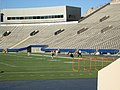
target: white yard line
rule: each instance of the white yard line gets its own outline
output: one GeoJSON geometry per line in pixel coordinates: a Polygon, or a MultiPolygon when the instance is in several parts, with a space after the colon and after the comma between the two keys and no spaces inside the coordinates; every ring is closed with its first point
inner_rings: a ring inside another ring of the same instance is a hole
{"type": "Polygon", "coordinates": [[[14,74],[19,73],[17,74],[29,73],[47,73],[60,72],[74,72],[72,71],[40,71],[38,72],[5,72],[7,75],[7,73],[10,74],[14,74]]]}
{"type": "Polygon", "coordinates": [[[1,62],[0,63],[1,64],[11,67],[15,67],[17,66],[9,64],[1,62]]]}
{"type": "MultiPolygon", "coordinates": [[[[30,55],[37,56],[42,56],[51,57],[51,55],[40,55],[36,54],[32,54],[30,55]]],[[[112,61],[107,60],[109,61],[107,61],[103,60],[105,61],[101,60],[91,60],[92,61],[96,61],[103,62],[114,62],[112,61]]],[[[66,57],[60,56],[56,56],[55,57],[60,58],[64,58],[73,59],[70,57],[66,57]]],[[[82,60],[83,59],[81,58],[73,58],[76,60],[81,59],[81,62],[82,61],[84,61],[84,60],[82,60]]],[[[87,61],[89,61],[91,61],[90,60],[86,60],[87,61]]]]}
{"type": "MultiPolygon", "coordinates": [[[[30,55],[37,56],[42,56],[51,57],[51,55],[40,55],[36,54],[32,54],[30,55]]],[[[55,56],[53,57],[62,58],[68,58],[73,59],[71,57],[67,57],[59,56],[55,56]]]]}
{"type": "Polygon", "coordinates": [[[42,77],[46,75],[40,75],[42,77]]]}
{"type": "Polygon", "coordinates": [[[70,64],[75,63],[79,63],[77,62],[63,62],[66,63],[70,64]]]}
{"type": "Polygon", "coordinates": [[[89,73],[89,75],[94,75],[91,73],[89,73]]]}
{"type": "MultiPolygon", "coordinates": [[[[37,57],[38,58],[32,57],[31,58],[32,55],[35,56],[40,56],[51,57],[51,55],[44,55],[36,54],[31,54],[31,56],[26,56],[28,55],[24,56],[12,55],[9,56],[14,56],[19,57],[30,58],[41,59],[43,58],[39,58],[37,57]]],[[[91,61],[95,61],[104,62],[114,62],[112,61],[107,60],[109,61],[107,61],[103,60],[105,61],[101,60],[92,60],[91,61]]],[[[64,58],[73,59],[71,57],[67,57],[59,56],[55,56],[54,57],[60,58],[64,58]]],[[[81,59],[81,62],[82,61],[84,61],[84,60],[82,60],[83,59],[81,58],[73,58],[76,60],[81,59]]],[[[85,60],[89,61],[90,61],[91,60],[85,60]]]]}
{"type": "Polygon", "coordinates": [[[34,75],[30,74],[32,75],[29,76],[36,76],[34,75]]]}
{"type": "Polygon", "coordinates": [[[69,74],[72,76],[74,76],[74,74],[69,74]]]}
{"type": "Polygon", "coordinates": [[[84,74],[79,74],[82,76],[84,74]]]}
{"type": "Polygon", "coordinates": [[[56,76],[53,74],[49,75],[52,76],[56,76]]]}
{"type": "Polygon", "coordinates": [[[43,60],[43,58],[33,57],[29,56],[25,55],[27,56],[22,56],[14,55],[10,55],[8,56],[13,56],[25,58],[33,58],[37,60],[43,60]]]}
{"type": "Polygon", "coordinates": [[[50,62],[56,62],[61,60],[57,60],[53,59],[54,60],[47,60],[50,62]]]}
{"type": "Polygon", "coordinates": [[[34,57],[26,56],[28,55],[24,56],[20,56],[16,54],[17,55],[10,55],[8,56],[13,56],[25,58],[32,58],[34,57]]]}
{"type": "Polygon", "coordinates": [[[66,76],[64,74],[60,74],[60,76],[66,76]]]}
{"type": "MultiPolygon", "coordinates": [[[[39,59],[39,60],[43,58],[37,58],[39,57],[35,58],[37,57],[25,56],[20,56],[16,55],[12,55],[11,56],[21,57],[28,58],[32,58],[39,59]]],[[[36,54],[32,54],[30,55],[36,56],[40,56],[51,57],[51,55],[42,55],[38,54],[40,55],[36,54]]],[[[103,60],[105,61],[101,60],[91,60],[91,61],[106,62],[114,62],[112,61],[107,60],[109,61],[107,61],[103,60]]],[[[56,56],[54,57],[61,58],[66,58],[73,59],[70,57],[66,57],[60,56],[56,56]]],[[[76,60],[80,59],[80,58],[73,58],[76,60]]],[[[82,61],[85,61],[83,60],[82,59],[81,57],[81,60],[82,61]]],[[[90,61],[90,60],[86,60],[86,61],[90,61]]],[[[52,60],[51,59],[51,61],[52,61],[52,60]]],[[[53,61],[54,61],[54,60],[53,59],[53,61]]]]}
{"type": "Polygon", "coordinates": [[[26,75],[19,75],[17,76],[23,77],[26,75]]]}

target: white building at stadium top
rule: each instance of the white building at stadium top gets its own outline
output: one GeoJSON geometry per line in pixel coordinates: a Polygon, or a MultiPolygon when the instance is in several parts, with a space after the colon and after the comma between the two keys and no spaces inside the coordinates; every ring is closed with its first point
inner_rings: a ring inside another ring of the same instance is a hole
{"type": "Polygon", "coordinates": [[[78,21],[80,19],[81,15],[81,8],[77,7],[67,6],[55,6],[57,7],[52,7],[36,8],[25,8],[9,9],[2,9],[1,12],[1,19],[0,21],[3,23],[29,23],[44,22],[61,22],[74,21],[78,21]]]}

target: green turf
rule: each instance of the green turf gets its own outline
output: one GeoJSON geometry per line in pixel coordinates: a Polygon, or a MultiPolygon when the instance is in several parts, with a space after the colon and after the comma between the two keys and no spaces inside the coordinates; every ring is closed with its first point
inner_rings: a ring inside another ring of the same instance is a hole
{"type": "MultiPolygon", "coordinates": [[[[95,66],[93,61],[92,64],[91,71],[90,68],[90,62],[88,59],[86,62],[86,66],[84,65],[84,61],[81,61],[80,64],[80,71],[78,72],[73,71],[72,68],[72,59],[70,58],[66,58],[66,56],[65,55],[61,55],[57,57],[53,57],[55,58],[52,60],[49,54],[33,54],[29,56],[28,57],[26,53],[10,53],[6,55],[2,53],[0,53],[0,72],[3,71],[5,72],[1,73],[0,74],[0,80],[40,80],[57,79],[69,79],[86,78],[96,78],[97,76],[97,70],[95,70],[95,66]]],[[[102,68],[101,65],[102,63],[98,61],[97,63],[96,61],[96,66],[98,70],[102,68]]],[[[78,64],[76,59],[74,65],[76,70],[79,69],[77,68],[78,64]]],[[[110,61],[109,63],[111,63],[110,61]]],[[[85,59],[85,56],[84,57],[85,59]]]]}

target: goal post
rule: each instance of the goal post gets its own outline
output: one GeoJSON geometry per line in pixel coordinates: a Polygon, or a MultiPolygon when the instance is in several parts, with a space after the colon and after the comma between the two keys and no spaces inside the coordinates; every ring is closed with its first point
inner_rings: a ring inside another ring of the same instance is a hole
{"type": "Polygon", "coordinates": [[[97,71],[103,68],[109,64],[108,60],[109,62],[109,58],[105,57],[98,58],[96,57],[92,57],[94,58],[91,57],[89,58],[73,58],[72,61],[72,70],[76,72],[83,71],[92,71],[97,70],[97,71]],[[77,63],[77,64],[76,65],[76,63],[77,63]]]}

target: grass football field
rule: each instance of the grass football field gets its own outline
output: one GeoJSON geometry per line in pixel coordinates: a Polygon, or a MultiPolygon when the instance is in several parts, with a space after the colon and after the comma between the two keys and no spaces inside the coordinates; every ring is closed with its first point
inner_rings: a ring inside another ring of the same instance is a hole
{"type": "MultiPolygon", "coordinates": [[[[28,57],[26,53],[8,53],[7,55],[3,53],[0,53],[0,81],[7,80],[48,80],[55,79],[53,80],[64,79],[70,79],[87,78],[96,78],[98,70],[109,64],[115,60],[115,58],[113,59],[112,57],[108,57],[109,59],[109,60],[106,64],[106,61],[102,62],[101,60],[95,60],[97,61],[92,60],[92,61],[86,59],[86,61],[82,60],[78,62],[78,59],[75,59],[73,63],[73,61],[70,57],[65,55],[61,55],[54,57],[53,61],[50,54],[42,54],[38,53],[36,54],[32,54],[29,56],[28,57]],[[73,68],[73,64],[74,66],[74,71],[73,68]]],[[[84,56],[81,58],[92,58],[97,57],[98,59],[98,56],[84,56]]]]}

